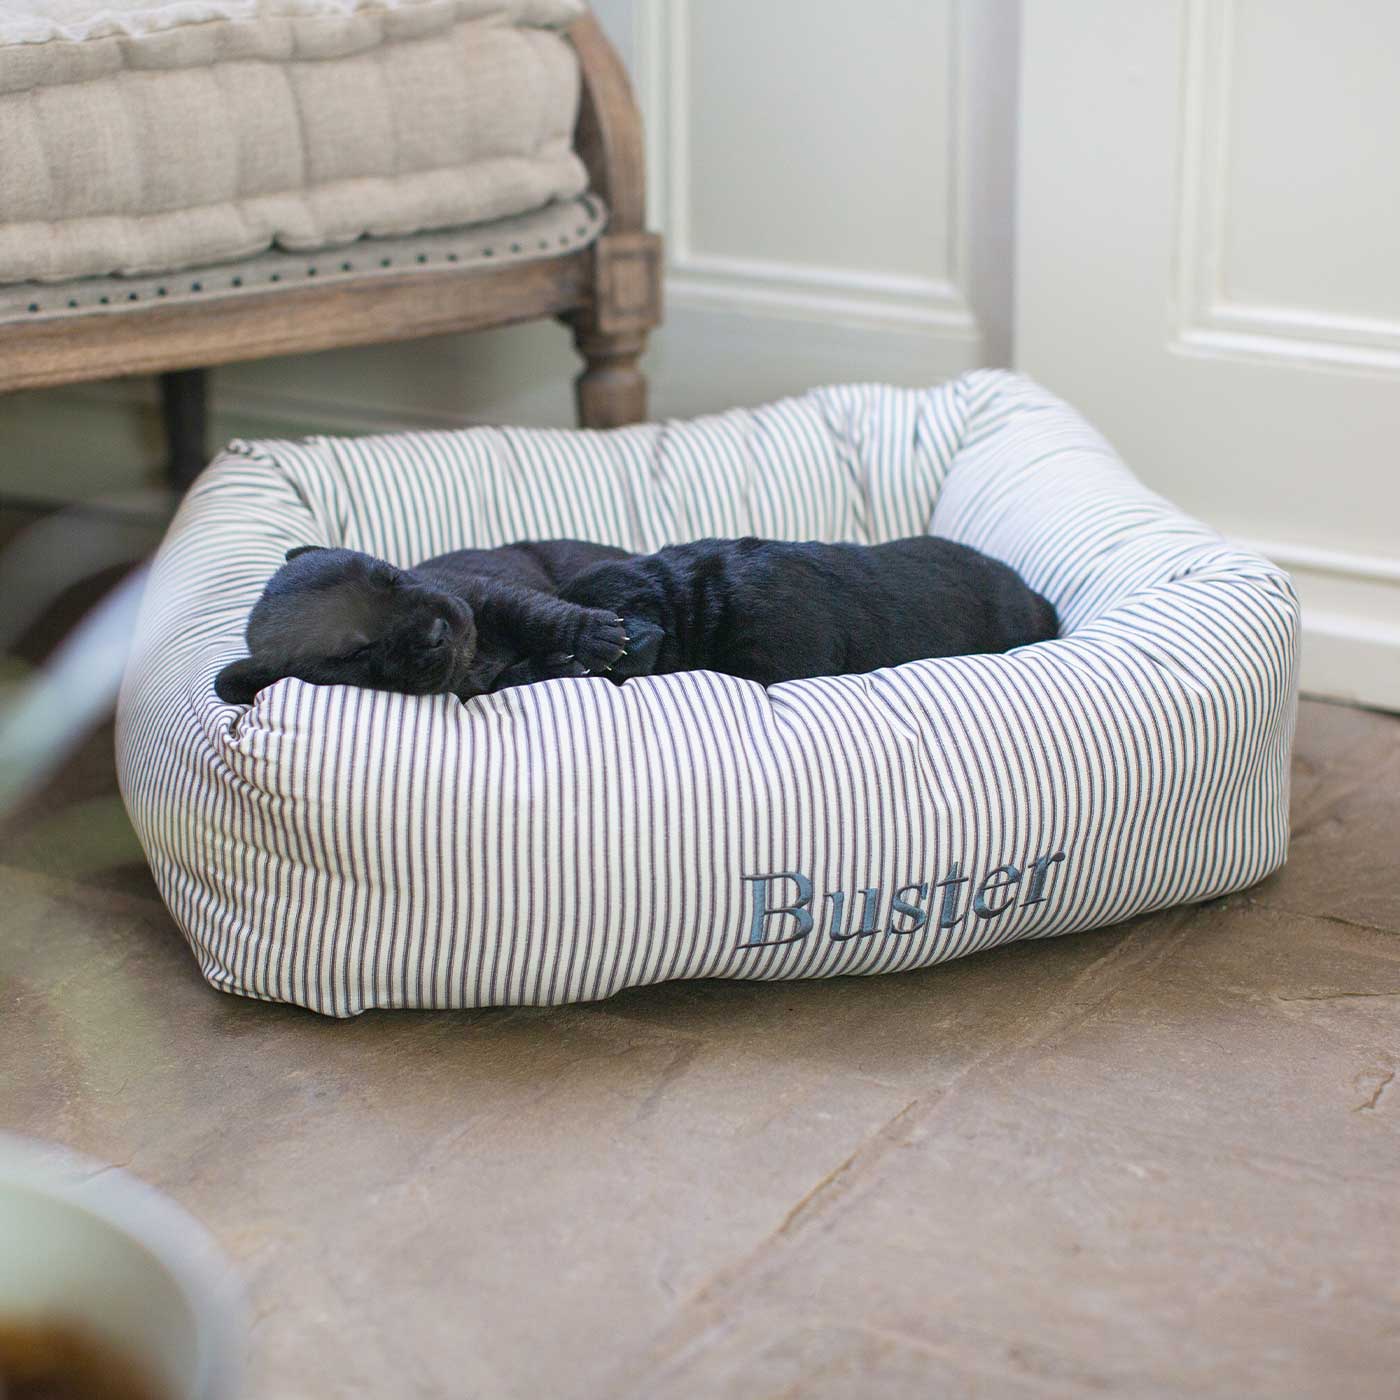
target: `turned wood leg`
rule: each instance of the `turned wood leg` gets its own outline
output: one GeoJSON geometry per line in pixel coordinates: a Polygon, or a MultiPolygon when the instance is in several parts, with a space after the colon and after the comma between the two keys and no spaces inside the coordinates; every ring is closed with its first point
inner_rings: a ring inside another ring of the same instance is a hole
{"type": "Polygon", "coordinates": [[[645,346],[645,333],[609,335],[590,332],[578,325],[575,329],[575,343],[587,366],[575,381],[578,423],[585,428],[610,428],[644,421],[647,413],[647,387],[645,377],[638,367],[638,360],[645,346]]]}
{"type": "Polygon", "coordinates": [[[643,421],[647,413],[647,385],[637,363],[645,347],[648,332],[660,319],[660,240],[654,235],[642,233],[607,234],[595,245],[593,303],[571,317],[575,343],[587,366],[576,381],[578,421],[582,427],[609,428],[643,421]]]}
{"type": "Polygon", "coordinates": [[[201,368],[164,372],[160,377],[162,415],[167,449],[167,473],[170,485],[180,492],[186,490],[207,463],[207,371],[201,368]]]}

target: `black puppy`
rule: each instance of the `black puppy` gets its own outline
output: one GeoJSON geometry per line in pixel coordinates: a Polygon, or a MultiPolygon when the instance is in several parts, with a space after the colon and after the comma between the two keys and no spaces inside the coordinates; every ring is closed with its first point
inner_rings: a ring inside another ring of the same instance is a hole
{"type": "Polygon", "coordinates": [[[412,693],[452,693],[462,697],[545,679],[601,672],[615,679],[693,669],[719,671],[769,684],[811,676],[869,671],[915,659],[1006,650],[1057,636],[1055,609],[1006,566],[952,540],[921,536],[876,546],[757,540],[701,540],[643,556],[577,541],[552,541],[450,553],[406,571],[347,549],[294,548],[253,610],[246,632],[251,655],[222,669],[214,684],[222,700],[241,704],[282,676],[412,693]]]}
{"type": "MultiPolygon", "coordinates": [[[[597,563],[563,586],[561,599],[624,616],[631,639],[626,654],[607,672],[612,679],[688,670],[718,671],[766,684],[815,676],[866,672],[919,659],[1004,651],[1059,635],[1054,606],[1027,586],[1012,569],[970,547],[940,537],[917,536],[875,546],[838,543],[708,539],[665,548],[654,554],[597,563]]],[[[511,672],[513,678],[542,679],[550,670],[533,658],[511,672]]]]}
{"type": "Polygon", "coordinates": [[[559,540],[453,552],[406,570],[357,551],[303,546],[287,551],[286,562],[270,580],[250,615],[246,635],[250,654],[223,667],[214,681],[219,697],[229,703],[250,703],[259,690],[286,676],[318,684],[344,684],[416,694],[453,693],[464,699],[492,690],[507,669],[524,661],[552,674],[578,674],[605,669],[622,656],[627,634],[617,613],[563,602],[555,596],[561,584],[599,561],[628,559],[626,551],[586,542],[559,540]]]}

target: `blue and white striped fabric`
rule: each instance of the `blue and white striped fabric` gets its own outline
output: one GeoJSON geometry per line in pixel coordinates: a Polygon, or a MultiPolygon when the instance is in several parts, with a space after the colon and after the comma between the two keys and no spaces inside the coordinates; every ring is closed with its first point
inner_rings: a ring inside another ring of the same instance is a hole
{"type": "Polygon", "coordinates": [[[1021,376],[982,370],[932,390],[840,386],[754,410],[605,432],[498,429],[232,445],[189,494],[156,562],[119,715],[119,766],[127,803],[166,901],[214,987],[345,1016],[373,1007],[465,1007],[581,1001],[668,978],[791,978],[910,969],[1014,940],[1089,928],[1250,885],[1286,855],[1288,762],[1295,706],[1297,605],[1287,577],[1145,491],[1078,414],[1021,376]],[[463,703],[279,681],[247,708],[222,704],[211,687],[216,670],[241,651],[244,620],[264,583],[293,543],[343,544],[407,564],[455,547],[570,534],[642,550],[708,534],[881,541],[930,529],[1001,557],[1058,606],[1064,637],[1002,656],[948,659],[770,688],[706,672],[630,681],[560,680],[463,703]]]}

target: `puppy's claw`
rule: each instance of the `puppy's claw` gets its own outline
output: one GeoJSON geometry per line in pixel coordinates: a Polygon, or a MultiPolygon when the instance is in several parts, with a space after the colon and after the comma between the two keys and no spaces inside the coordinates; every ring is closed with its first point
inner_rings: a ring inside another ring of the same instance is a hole
{"type": "Polygon", "coordinates": [[[591,614],[588,620],[584,622],[576,639],[575,650],[576,659],[587,668],[587,673],[596,675],[608,672],[624,652],[628,640],[622,619],[601,611],[591,614]]]}

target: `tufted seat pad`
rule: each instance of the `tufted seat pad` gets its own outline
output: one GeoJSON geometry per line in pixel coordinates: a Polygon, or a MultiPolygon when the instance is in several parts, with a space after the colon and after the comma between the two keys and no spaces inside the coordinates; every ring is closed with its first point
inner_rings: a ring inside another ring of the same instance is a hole
{"type": "Polygon", "coordinates": [[[159,273],[251,257],[275,246],[300,253],[346,244],[365,235],[389,237],[503,219],[582,194],[587,176],[571,144],[580,88],[577,59],[560,29],[583,12],[581,0],[171,0],[22,0],[0,11],[0,283],[159,273]]]}

